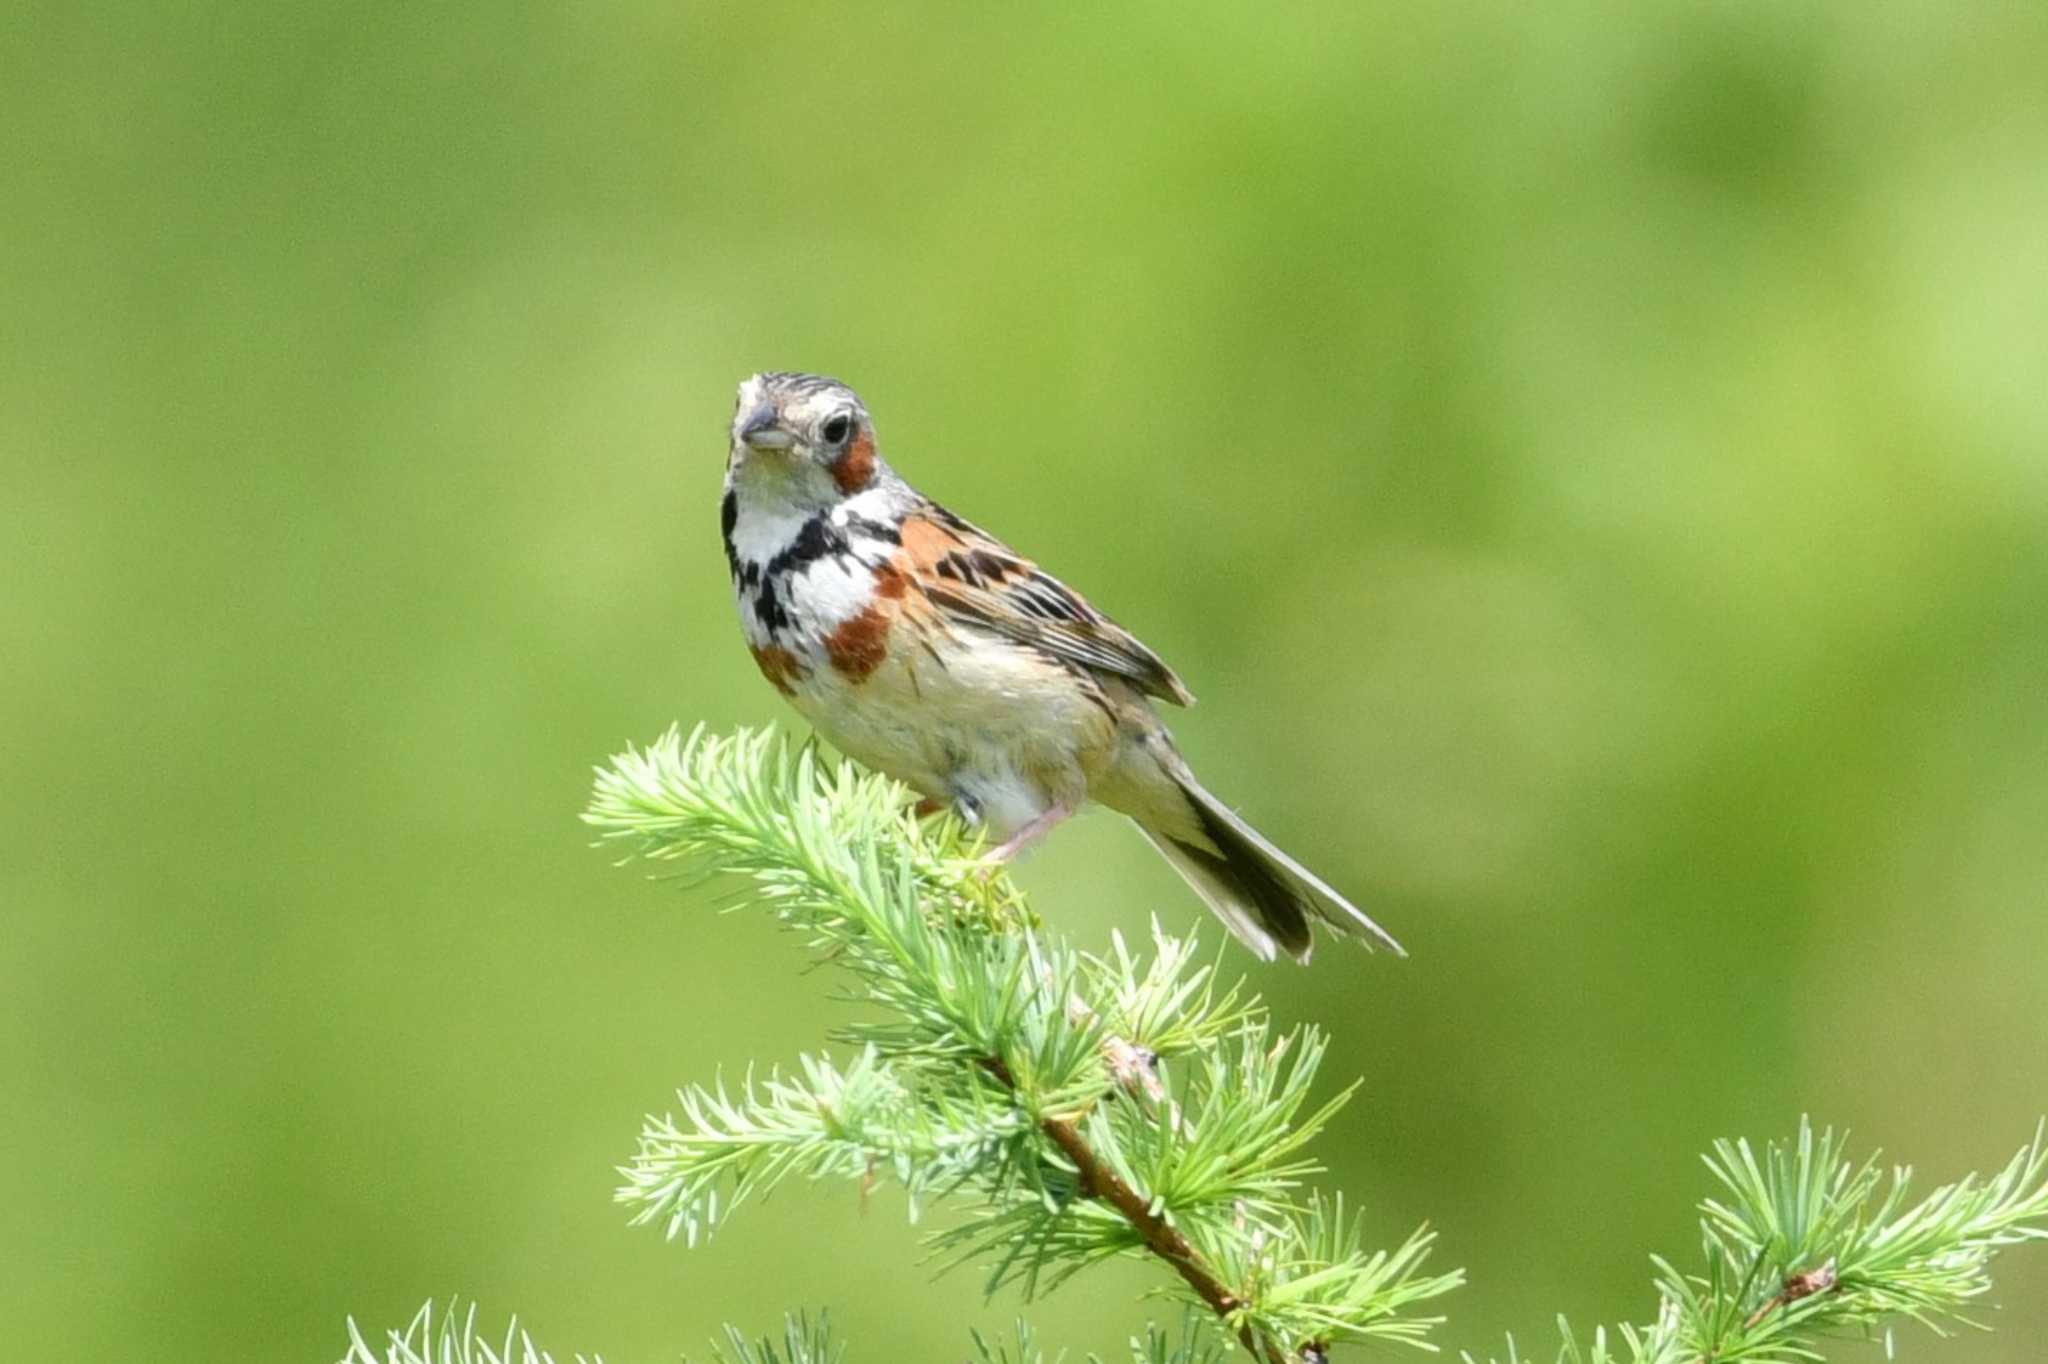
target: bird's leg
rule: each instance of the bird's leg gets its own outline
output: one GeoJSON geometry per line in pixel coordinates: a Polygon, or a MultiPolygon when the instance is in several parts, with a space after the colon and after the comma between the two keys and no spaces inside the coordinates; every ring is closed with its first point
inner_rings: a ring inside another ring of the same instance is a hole
{"type": "Polygon", "coordinates": [[[1020,828],[1001,844],[986,854],[987,861],[995,864],[1006,863],[1042,838],[1061,822],[1073,813],[1072,808],[1063,801],[1056,801],[1020,828]]]}

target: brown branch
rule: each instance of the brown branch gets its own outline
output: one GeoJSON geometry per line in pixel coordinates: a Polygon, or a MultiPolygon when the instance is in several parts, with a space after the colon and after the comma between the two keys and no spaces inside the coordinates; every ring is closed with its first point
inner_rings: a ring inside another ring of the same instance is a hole
{"type": "MultiPolygon", "coordinates": [[[[1167,1262],[1191,1289],[1220,1318],[1226,1320],[1245,1303],[1214,1271],[1178,1229],[1152,1208],[1150,1201],[1121,1177],[1090,1146],[1073,1118],[1044,1118],[1039,1127],[1076,1169],[1080,1194],[1110,1206],[1138,1232],[1147,1250],[1167,1262]]],[[[1288,1364],[1284,1349],[1246,1324],[1239,1326],[1238,1337],[1254,1358],[1269,1364],[1288,1364]]],[[[981,1064],[1014,1094],[1018,1089],[1008,1066],[999,1058],[987,1058],[981,1064]]]]}
{"type": "Polygon", "coordinates": [[[1776,1310],[1815,1294],[1832,1291],[1837,1285],[1838,1273],[1835,1259],[1831,1257],[1816,1269],[1786,1277],[1779,1292],[1763,1304],[1745,1321],[1743,1329],[1747,1332],[1754,1329],[1776,1310]]]}

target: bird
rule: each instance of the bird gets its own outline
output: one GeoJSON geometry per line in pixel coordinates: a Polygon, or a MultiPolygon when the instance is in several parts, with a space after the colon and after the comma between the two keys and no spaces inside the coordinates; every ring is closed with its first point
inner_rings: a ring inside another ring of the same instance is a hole
{"type": "Polygon", "coordinates": [[[737,387],[721,505],[722,538],[745,640],[760,672],[840,753],[913,789],[925,814],[949,809],[996,841],[989,862],[1007,862],[1092,801],[1128,816],[1236,938],[1265,961],[1282,953],[1307,964],[1315,942],[1311,925],[1406,955],[1392,936],[1332,887],[1263,836],[1199,782],[1152,703],[1189,706],[1195,697],[1158,655],[1063,582],[914,488],[883,459],[871,413],[852,387],[821,374],[777,371],[753,374],[737,387]]]}

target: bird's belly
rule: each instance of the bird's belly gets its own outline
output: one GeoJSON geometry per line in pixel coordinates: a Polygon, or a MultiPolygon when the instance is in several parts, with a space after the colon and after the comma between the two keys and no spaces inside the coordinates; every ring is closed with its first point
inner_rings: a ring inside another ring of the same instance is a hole
{"type": "Polygon", "coordinates": [[[895,647],[865,676],[853,677],[822,660],[796,688],[791,700],[833,745],[860,763],[903,781],[928,797],[966,806],[1004,837],[1059,801],[1076,810],[1087,798],[1089,785],[1112,756],[1117,725],[1083,678],[1032,651],[992,636],[976,639],[939,639],[931,647],[895,647]]]}

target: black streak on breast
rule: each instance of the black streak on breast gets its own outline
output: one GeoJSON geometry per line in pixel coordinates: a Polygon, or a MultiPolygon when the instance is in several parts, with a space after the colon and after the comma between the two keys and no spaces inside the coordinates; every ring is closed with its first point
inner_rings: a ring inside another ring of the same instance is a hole
{"type": "Polygon", "coordinates": [[[721,520],[722,540],[730,572],[735,578],[739,575],[740,567],[733,537],[738,517],[736,492],[728,488],[724,494],[721,506],[721,520]]]}

